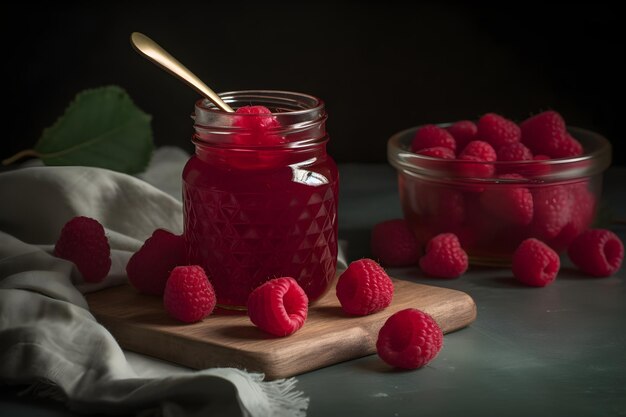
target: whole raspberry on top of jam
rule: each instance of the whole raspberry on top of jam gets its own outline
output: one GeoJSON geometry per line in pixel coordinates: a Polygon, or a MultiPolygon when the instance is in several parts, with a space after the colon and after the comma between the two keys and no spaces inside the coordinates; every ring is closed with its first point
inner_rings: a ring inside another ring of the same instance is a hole
{"type": "Polygon", "coordinates": [[[234,135],[235,143],[242,145],[270,145],[284,142],[285,139],[273,131],[281,126],[275,115],[267,107],[259,105],[254,106],[245,106],[237,108],[235,112],[236,116],[233,122],[233,126],[241,129],[240,133],[234,135]]]}

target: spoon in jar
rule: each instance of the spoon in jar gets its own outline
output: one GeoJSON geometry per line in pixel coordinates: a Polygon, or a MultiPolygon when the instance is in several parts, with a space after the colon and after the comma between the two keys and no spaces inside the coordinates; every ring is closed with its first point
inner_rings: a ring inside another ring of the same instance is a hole
{"type": "Polygon", "coordinates": [[[138,52],[159,66],[179,78],[209,100],[219,108],[226,112],[234,112],[234,110],[226,103],[210,88],[188,69],[150,38],[138,32],[131,33],[131,43],[138,52]]]}

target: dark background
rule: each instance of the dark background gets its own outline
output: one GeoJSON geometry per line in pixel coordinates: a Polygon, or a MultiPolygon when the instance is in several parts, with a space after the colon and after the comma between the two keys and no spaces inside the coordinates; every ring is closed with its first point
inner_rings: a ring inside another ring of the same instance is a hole
{"type": "Polygon", "coordinates": [[[536,5],[517,2],[495,6],[448,3],[403,6],[392,2],[369,4],[295,3],[190,2],[178,1],[161,5],[146,2],[94,4],[13,5],[10,13],[3,13],[2,35],[8,57],[4,60],[6,101],[12,110],[6,119],[1,159],[23,148],[32,147],[44,128],[52,124],[79,90],[110,84],[122,85],[141,108],[152,116],[156,145],[174,144],[191,151],[192,122],[189,117],[198,94],[137,54],[129,44],[130,32],[140,31],[153,38],[217,91],[249,89],[278,89],[305,92],[322,98],[327,104],[331,142],[328,150],[338,162],[386,162],[386,140],[395,132],[414,125],[476,118],[486,112],[497,112],[517,121],[545,109],[559,110],[569,124],[596,130],[610,139],[614,147],[614,163],[626,164],[623,129],[625,58],[623,18],[613,7],[595,3],[580,5],[536,5]]]}

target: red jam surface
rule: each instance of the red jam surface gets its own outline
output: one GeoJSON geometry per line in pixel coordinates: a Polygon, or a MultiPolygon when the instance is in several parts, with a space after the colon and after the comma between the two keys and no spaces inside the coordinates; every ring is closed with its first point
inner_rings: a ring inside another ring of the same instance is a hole
{"type": "Polygon", "coordinates": [[[185,209],[185,233],[189,263],[203,266],[215,289],[218,305],[242,309],[246,305],[249,294],[258,286],[269,279],[288,276],[296,279],[311,301],[319,298],[328,288],[335,274],[337,250],[337,221],[338,175],[335,163],[326,153],[324,142],[306,150],[280,147],[252,149],[244,147],[212,148],[199,147],[184,169],[183,178],[185,209]]]}

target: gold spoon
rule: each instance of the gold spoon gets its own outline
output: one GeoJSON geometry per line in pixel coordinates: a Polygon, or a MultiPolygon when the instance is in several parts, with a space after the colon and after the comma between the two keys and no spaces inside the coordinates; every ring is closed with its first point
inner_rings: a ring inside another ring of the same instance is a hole
{"type": "Polygon", "coordinates": [[[138,32],[131,33],[131,43],[138,52],[156,64],[179,78],[213,103],[222,110],[228,112],[234,112],[234,110],[226,103],[210,88],[195,75],[177,60],[150,38],[138,32]]]}

